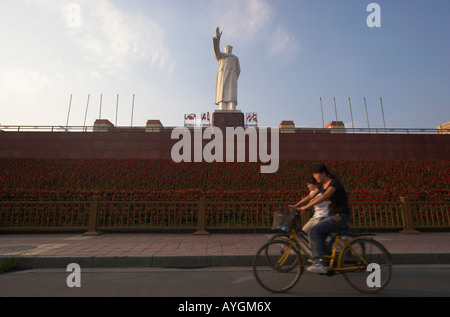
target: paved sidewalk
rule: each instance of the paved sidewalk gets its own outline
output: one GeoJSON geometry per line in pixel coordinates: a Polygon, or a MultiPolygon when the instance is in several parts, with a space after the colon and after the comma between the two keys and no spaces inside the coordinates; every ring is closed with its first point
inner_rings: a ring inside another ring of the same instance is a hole
{"type": "MultiPolygon", "coordinates": [[[[0,257],[17,256],[20,260],[18,269],[67,267],[68,263],[77,263],[84,267],[178,267],[243,266],[251,265],[253,257],[262,244],[266,242],[271,234],[213,234],[206,236],[197,236],[190,234],[106,234],[95,237],[86,237],[79,234],[56,234],[14,235],[0,234],[0,257]]],[[[450,264],[450,233],[426,233],[416,234],[380,233],[375,236],[391,253],[395,264],[450,264]]]]}

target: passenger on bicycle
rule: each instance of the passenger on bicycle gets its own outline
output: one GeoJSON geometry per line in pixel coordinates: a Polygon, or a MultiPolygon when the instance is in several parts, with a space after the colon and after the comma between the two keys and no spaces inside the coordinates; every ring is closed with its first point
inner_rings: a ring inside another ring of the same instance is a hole
{"type": "MultiPolygon", "coordinates": [[[[315,225],[327,217],[329,210],[328,203],[324,201],[324,202],[314,206],[314,213],[310,220],[304,225],[302,229],[305,233],[309,233],[310,229],[315,225]]],[[[303,199],[296,204],[289,207],[297,208],[301,205],[321,196],[322,195],[318,189],[318,183],[313,177],[309,177],[306,182],[308,188],[310,192],[308,196],[303,199]]]]}
{"type": "Polygon", "coordinates": [[[329,213],[328,217],[311,228],[309,233],[310,245],[314,264],[306,270],[316,273],[327,273],[327,267],[324,256],[326,248],[325,240],[330,233],[340,230],[347,230],[351,211],[350,210],[347,195],[345,189],[339,181],[336,176],[329,172],[326,166],[322,164],[318,164],[313,167],[312,172],[315,179],[319,184],[318,189],[313,193],[314,197],[320,192],[322,195],[312,200],[305,206],[299,210],[304,211],[329,200],[329,213]]]}

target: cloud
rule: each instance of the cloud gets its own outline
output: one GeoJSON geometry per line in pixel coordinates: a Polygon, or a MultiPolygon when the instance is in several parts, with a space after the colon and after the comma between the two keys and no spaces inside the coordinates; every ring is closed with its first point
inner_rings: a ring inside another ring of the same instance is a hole
{"type": "Polygon", "coordinates": [[[255,41],[267,47],[269,55],[273,57],[281,57],[285,60],[289,59],[299,52],[300,47],[294,35],[289,32],[282,24],[277,22],[276,10],[273,8],[272,3],[266,0],[249,0],[245,1],[239,0],[214,0],[209,10],[210,24],[215,23],[222,29],[227,42],[231,42],[239,44],[243,44],[255,41]]]}
{"type": "Polygon", "coordinates": [[[275,55],[284,55],[288,57],[291,57],[297,53],[300,49],[300,47],[296,40],[294,36],[281,27],[277,27],[277,28],[272,35],[272,38],[270,42],[270,54],[275,55]]]}
{"type": "Polygon", "coordinates": [[[84,1],[81,5],[82,19],[81,28],[71,28],[69,32],[73,43],[79,47],[84,53],[86,58],[99,63],[99,67],[108,72],[118,74],[124,72],[132,63],[147,62],[153,67],[159,67],[160,69],[169,71],[172,66],[169,50],[164,43],[165,31],[159,24],[140,13],[136,16],[124,13],[109,1],[105,0],[99,1],[84,1]]]}
{"type": "Polygon", "coordinates": [[[37,105],[36,97],[38,93],[53,85],[53,82],[46,76],[33,71],[25,70],[8,70],[0,72],[0,100],[2,104],[7,105],[27,104],[33,106],[37,105]]]}
{"type": "Polygon", "coordinates": [[[214,0],[210,8],[210,14],[211,20],[217,23],[224,31],[226,33],[227,39],[238,42],[245,42],[254,37],[265,28],[265,27],[273,18],[270,6],[264,0],[249,0],[245,1],[239,0],[214,0]]]}
{"type": "Polygon", "coordinates": [[[50,79],[46,75],[41,75],[35,72],[26,70],[7,70],[0,73],[0,90],[3,92],[8,92],[16,94],[35,94],[43,89],[51,83],[50,79]]]}
{"type": "Polygon", "coordinates": [[[92,70],[89,74],[90,77],[96,80],[102,80],[103,78],[101,74],[97,72],[93,71],[92,70]]]}
{"type": "Polygon", "coordinates": [[[130,68],[137,63],[147,63],[150,67],[169,72],[173,71],[175,63],[172,58],[168,48],[165,44],[165,29],[155,21],[147,17],[142,13],[128,13],[118,7],[111,0],[79,0],[75,1],[61,0],[28,0],[29,3],[39,6],[51,12],[58,12],[62,22],[66,28],[70,43],[79,49],[84,59],[96,65],[103,71],[112,74],[125,76],[130,68]]]}

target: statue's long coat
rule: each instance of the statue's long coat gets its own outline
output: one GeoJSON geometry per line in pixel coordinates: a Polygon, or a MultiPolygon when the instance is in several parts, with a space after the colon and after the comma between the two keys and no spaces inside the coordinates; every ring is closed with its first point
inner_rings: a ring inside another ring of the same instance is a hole
{"type": "Polygon", "coordinates": [[[216,38],[213,38],[214,51],[216,59],[218,60],[219,64],[217,75],[216,84],[215,103],[217,106],[221,102],[237,102],[237,82],[241,72],[239,60],[234,54],[220,53],[220,39],[216,38]]]}

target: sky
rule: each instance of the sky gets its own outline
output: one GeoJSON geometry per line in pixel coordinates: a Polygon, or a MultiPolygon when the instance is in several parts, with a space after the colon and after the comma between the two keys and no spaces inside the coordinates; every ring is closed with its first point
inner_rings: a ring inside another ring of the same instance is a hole
{"type": "Polygon", "coordinates": [[[212,112],[218,108],[214,103],[215,84],[218,64],[213,53],[212,38],[218,25],[223,32],[221,45],[232,44],[242,70],[238,85],[238,109],[245,113],[257,112],[260,127],[276,127],[282,120],[294,121],[298,128],[319,128],[336,119],[335,99],[338,119],[348,127],[364,128],[368,126],[364,101],[366,97],[370,127],[382,128],[385,121],[387,128],[433,128],[450,120],[450,0],[378,0],[379,11],[367,11],[371,0],[51,0],[0,0],[0,125],[65,126],[68,120],[69,126],[92,126],[96,119],[106,119],[119,126],[145,126],[147,120],[160,120],[164,126],[183,126],[185,114],[212,112]],[[379,27],[369,27],[369,21],[380,23],[379,27]],[[320,97],[323,105],[324,118],[322,122],[320,97]],[[380,97],[383,101],[384,117],[383,121],[380,97]]]}

